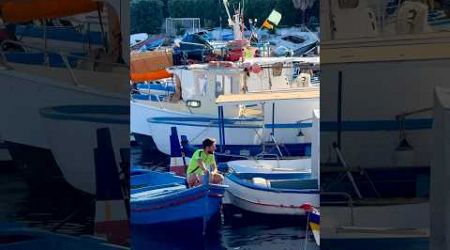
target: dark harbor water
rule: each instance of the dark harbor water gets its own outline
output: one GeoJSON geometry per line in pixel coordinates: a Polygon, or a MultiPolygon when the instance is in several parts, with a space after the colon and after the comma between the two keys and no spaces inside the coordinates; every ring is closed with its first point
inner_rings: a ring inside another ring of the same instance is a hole
{"type": "MultiPolygon", "coordinates": [[[[208,225],[205,237],[200,233],[193,233],[202,231],[195,227],[201,224],[200,222],[189,222],[172,224],[160,225],[152,227],[133,227],[132,230],[133,237],[132,242],[133,249],[141,250],[162,249],[233,249],[239,250],[250,249],[270,250],[275,249],[296,250],[303,249],[306,241],[307,249],[320,249],[314,242],[311,235],[307,235],[309,240],[305,241],[305,231],[306,222],[304,218],[276,216],[276,217],[242,212],[232,207],[224,207],[223,209],[227,217],[222,215],[208,225]]],[[[167,167],[169,162],[169,158],[152,150],[147,150],[144,152],[137,146],[131,149],[132,164],[143,166],[150,169],[156,169],[162,171],[167,171],[167,167]]]]}
{"type": "Polygon", "coordinates": [[[0,173],[0,223],[13,223],[10,225],[24,226],[42,229],[64,234],[76,235],[93,233],[95,205],[93,196],[75,190],[66,183],[62,181],[58,181],[49,185],[44,184],[37,186],[29,184],[23,174],[17,167],[10,165],[3,164],[0,173]]]}
{"type": "MultiPolygon", "coordinates": [[[[226,207],[225,211],[232,212],[228,217],[219,216],[208,225],[205,237],[195,228],[196,222],[179,223],[170,225],[159,225],[155,227],[133,227],[131,245],[133,249],[151,250],[162,249],[240,249],[259,249],[263,250],[282,249],[304,249],[305,240],[305,220],[297,217],[273,217],[246,213],[226,207]]],[[[93,234],[95,208],[94,197],[77,191],[61,180],[50,185],[30,186],[19,169],[10,165],[2,165],[0,173],[0,221],[32,227],[70,235],[93,234]]],[[[168,161],[166,157],[151,151],[143,152],[137,147],[133,147],[131,151],[132,162],[150,168],[164,171],[168,161]]],[[[312,235],[308,235],[307,249],[319,249],[312,240],[312,235]]]]}

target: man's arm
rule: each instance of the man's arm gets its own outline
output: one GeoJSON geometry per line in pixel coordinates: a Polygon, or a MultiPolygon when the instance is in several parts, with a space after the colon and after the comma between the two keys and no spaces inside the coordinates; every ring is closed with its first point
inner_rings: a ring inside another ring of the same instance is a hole
{"type": "Polygon", "coordinates": [[[212,164],[213,165],[213,169],[212,173],[218,173],[218,169],[217,164],[215,160],[215,157],[214,160],[212,164]]]}
{"type": "Polygon", "coordinates": [[[209,172],[209,168],[208,170],[204,164],[203,160],[199,159],[198,161],[197,159],[197,162],[200,168],[204,170],[203,171],[209,172]]]}

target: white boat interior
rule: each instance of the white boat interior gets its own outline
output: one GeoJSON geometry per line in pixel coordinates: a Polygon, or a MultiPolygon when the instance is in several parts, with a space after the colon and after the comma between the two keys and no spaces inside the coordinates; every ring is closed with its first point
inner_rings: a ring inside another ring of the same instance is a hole
{"type": "Polygon", "coordinates": [[[251,172],[266,173],[311,173],[311,158],[303,158],[305,159],[277,160],[254,160],[232,161],[227,164],[236,173],[247,173],[251,172]]]}

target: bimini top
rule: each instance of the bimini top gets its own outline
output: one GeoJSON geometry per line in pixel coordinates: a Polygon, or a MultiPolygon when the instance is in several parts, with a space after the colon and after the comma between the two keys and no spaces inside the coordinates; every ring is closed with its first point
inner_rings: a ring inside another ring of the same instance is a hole
{"type": "Polygon", "coordinates": [[[132,82],[139,82],[157,80],[167,78],[173,76],[165,69],[173,65],[172,55],[171,52],[165,51],[148,51],[150,52],[132,53],[130,55],[130,78],[132,82]]]}
{"type": "Polygon", "coordinates": [[[59,18],[94,11],[102,7],[102,3],[92,0],[78,0],[76,1],[70,0],[8,0],[0,1],[0,3],[2,14],[2,19],[7,22],[16,23],[24,22],[46,18],[50,19],[55,18],[59,18]]]}

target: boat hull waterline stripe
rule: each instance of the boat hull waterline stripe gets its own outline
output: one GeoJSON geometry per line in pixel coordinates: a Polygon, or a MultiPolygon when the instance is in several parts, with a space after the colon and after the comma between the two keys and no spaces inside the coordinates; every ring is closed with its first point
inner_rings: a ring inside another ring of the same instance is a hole
{"type": "MultiPolygon", "coordinates": [[[[361,120],[357,121],[343,121],[341,127],[342,131],[397,131],[401,129],[401,123],[396,120],[361,120]]],[[[431,129],[433,120],[423,118],[425,119],[408,119],[404,121],[403,130],[422,130],[431,129]]],[[[338,123],[329,121],[321,121],[320,125],[321,127],[321,131],[336,131],[338,127],[338,123]]]]}
{"type": "MultiPolygon", "coordinates": [[[[160,124],[175,125],[197,127],[219,127],[219,123],[218,119],[214,119],[202,117],[191,117],[187,118],[173,117],[158,117],[146,119],[150,123],[160,124]]],[[[255,122],[261,122],[261,120],[251,119],[246,120],[236,119],[224,119],[225,128],[262,128],[262,124],[258,124],[255,122]],[[248,124],[252,122],[254,124],[248,124]]],[[[276,128],[289,129],[308,128],[312,127],[312,123],[308,123],[301,123],[269,124],[265,124],[265,128],[276,128]]]]}

